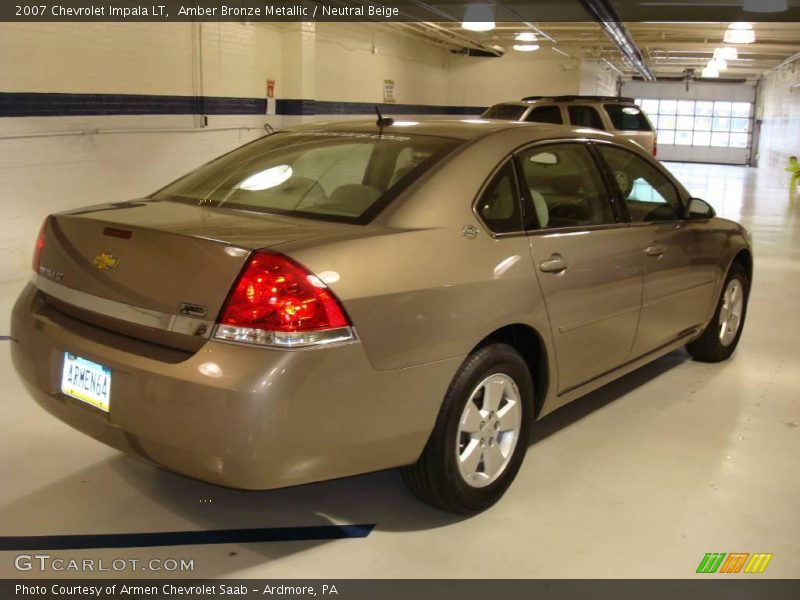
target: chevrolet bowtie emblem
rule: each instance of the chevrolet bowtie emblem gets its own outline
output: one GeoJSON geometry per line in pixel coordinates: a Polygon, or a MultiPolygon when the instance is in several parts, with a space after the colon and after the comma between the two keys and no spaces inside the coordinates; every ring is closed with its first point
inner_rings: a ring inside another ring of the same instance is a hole
{"type": "Polygon", "coordinates": [[[94,257],[93,263],[96,268],[104,272],[110,271],[116,267],[120,260],[113,255],[105,252],[101,252],[101,253],[94,257]]]}

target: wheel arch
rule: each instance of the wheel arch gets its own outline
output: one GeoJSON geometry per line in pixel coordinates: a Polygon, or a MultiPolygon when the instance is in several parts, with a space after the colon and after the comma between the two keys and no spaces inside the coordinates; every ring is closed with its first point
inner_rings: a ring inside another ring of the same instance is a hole
{"type": "Polygon", "coordinates": [[[534,383],[534,419],[538,417],[547,397],[549,386],[549,366],[547,350],[542,337],[534,328],[525,324],[517,323],[504,326],[494,331],[485,337],[471,350],[470,354],[491,343],[505,343],[515,349],[523,358],[527,365],[534,383]]]}
{"type": "Polygon", "coordinates": [[[728,268],[729,271],[732,265],[738,263],[744,268],[748,279],[747,283],[748,291],[752,287],[753,273],[753,260],[752,253],[749,248],[741,248],[734,256],[728,268]]]}

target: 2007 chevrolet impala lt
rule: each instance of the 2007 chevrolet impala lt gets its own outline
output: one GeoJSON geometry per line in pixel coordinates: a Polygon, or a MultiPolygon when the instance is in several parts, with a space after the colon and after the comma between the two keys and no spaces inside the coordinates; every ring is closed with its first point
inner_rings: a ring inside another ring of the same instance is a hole
{"type": "Polygon", "coordinates": [[[35,401],[61,420],[97,439],[182,474],[238,489],[268,489],[397,467],[416,496],[442,509],[465,514],[487,508],[502,496],[521,466],[533,422],[556,408],[684,344],[695,359],[716,362],[731,356],[742,332],[752,273],[750,234],[740,225],[716,217],[710,205],[692,197],[656,160],[635,143],[604,132],[552,125],[476,120],[399,121],[380,120],[306,126],[270,135],[228,153],[145,199],[87,207],[47,217],[36,244],[33,278],[14,307],[11,338],[14,364],[35,401]]]}

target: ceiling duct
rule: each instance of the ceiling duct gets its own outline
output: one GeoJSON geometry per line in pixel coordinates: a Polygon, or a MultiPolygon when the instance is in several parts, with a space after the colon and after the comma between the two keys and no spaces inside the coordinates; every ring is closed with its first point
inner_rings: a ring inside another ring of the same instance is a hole
{"type": "Polygon", "coordinates": [[[644,81],[656,81],[655,76],[647,65],[641,52],[631,37],[627,28],[621,21],[615,10],[607,0],[578,0],[586,12],[594,18],[621,53],[624,60],[639,73],[644,81]]]}
{"type": "MultiPolygon", "coordinates": [[[[723,84],[743,84],[749,81],[745,78],[705,78],[694,76],[691,81],[700,81],[708,83],[723,84]]],[[[658,82],[686,82],[687,80],[686,75],[679,75],[677,76],[658,76],[658,82]]],[[[634,76],[632,81],[649,81],[640,76],[634,76]]]]}

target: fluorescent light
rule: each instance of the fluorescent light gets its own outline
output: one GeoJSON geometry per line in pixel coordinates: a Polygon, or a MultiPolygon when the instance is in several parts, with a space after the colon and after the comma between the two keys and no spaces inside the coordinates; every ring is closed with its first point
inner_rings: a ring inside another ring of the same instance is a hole
{"type": "Polygon", "coordinates": [[[783,12],[788,10],[788,5],[787,0],[745,0],[744,5],[744,11],[759,13],[770,13],[783,12]]]}
{"type": "Polygon", "coordinates": [[[419,122],[415,121],[394,121],[391,126],[398,127],[411,127],[419,124],[419,122]]]}
{"type": "Polygon", "coordinates": [[[491,9],[488,5],[471,5],[466,8],[464,16],[464,22],[462,22],[462,28],[466,30],[480,32],[489,31],[495,28],[494,15],[491,9]]]}
{"type": "Polygon", "coordinates": [[[721,58],[713,58],[709,61],[709,65],[713,65],[714,68],[718,71],[727,70],[728,66],[726,61],[721,58]]]}
{"type": "Polygon", "coordinates": [[[707,65],[704,69],[701,74],[702,78],[719,78],[719,71],[716,66],[716,65],[712,59],[707,65]]]}
{"type": "Polygon", "coordinates": [[[531,32],[522,32],[515,35],[515,41],[526,42],[536,42],[536,37],[535,33],[531,32]]]}
{"type": "Polygon", "coordinates": [[[520,44],[512,46],[514,50],[524,52],[529,52],[534,51],[539,49],[539,45],[533,44],[520,44]]]}
{"type": "Polygon", "coordinates": [[[730,23],[724,37],[724,42],[731,44],[749,44],[755,42],[755,33],[752,24],[747,22],[730,23]]]}
{"type": "Polygon", "coordinates": [[[738,50],[734,47],[717,47],[714,52],[714,59],[731,60],[738,60],[738,50]]]}

